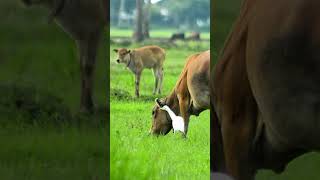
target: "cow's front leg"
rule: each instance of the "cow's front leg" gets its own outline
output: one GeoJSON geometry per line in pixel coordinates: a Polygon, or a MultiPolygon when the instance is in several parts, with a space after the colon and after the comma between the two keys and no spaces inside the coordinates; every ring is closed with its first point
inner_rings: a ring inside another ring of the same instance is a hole
{"type": "Polygon", "coordinates": [[[180,111],[181,115],[184,120],[184,136],[186,137],[188,131],[188,127],[189,123],[190,114],[188,110],[188,104],[189,100],[188,102],[187,98],[179,98],[179,103],[180,111]]]}
{"type": "Polygon", "coordinates": [[[226,167],[228,174],[232,175],[236,180],[254,180],[255,170],[253,167],[252,160],[250,154],[251,149],[254,135],[254,128],[255,124],[253,120],[254,114],[250,112],[248,106],[244,106],[242,110],[226,112],[222,120],[222,130],[223,144],[223,148],[225,155],[225,159],[226,167]]]}
{"type": "Polygon", "coordinates": [[[80,111],[85,112],[93,112],[93,102],[92,98],[93,90],[94,72],[95,68],[96,57],[99,41],[99,37],[101,37],[97,34],[95,34],[87,40],[81,40],[77,41],[80,57],[80,62],[81,84],[81,94],[80,107],[80,111]]]}
{"type": "Polygon", "coordinates": [[[136,73],[135,76],[135,96],[138,97],[139,97],[140,93],[139,95],[139,86],[140,82],[141,72],[140,71],[136,73]]]}

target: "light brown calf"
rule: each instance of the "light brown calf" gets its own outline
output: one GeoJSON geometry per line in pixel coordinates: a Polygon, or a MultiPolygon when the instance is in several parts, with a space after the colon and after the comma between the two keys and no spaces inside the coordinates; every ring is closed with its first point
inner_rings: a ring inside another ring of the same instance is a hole
{"type": "Polygon", "coordinates": [[[160,94],[161,93],[163,77],[163,64],[165,60],[165,50],[157,46],[146,46],[144,47],[143,47],[131,50],[125,49],[127,48],[114,49],[118,56],[117,60],[117,63],[122,63],[126,65],[126,67],[130,69],[135,75],[135,94],[138,98],[139,96],[139,89],[140,79],[143,69],[146,68],[152,69],[154,74],[155,80],[155,84],[153,94],[159,93],[160,94]]]}
{"type": "MultiPolygon", "coordinates": [[[[190,115],[194,115],[198,116],[203,110],[209,109],[210,105],[209,78],[210,76],[210,50],[204,52],[192,55],[188,58],[186,63],[175,86],[170,95],[160,100],[160,106],[168,105],[175,114],[183,117],[185,125],[185,135],[187,134],[190,115]]],[[[158,106],[157,102],[152,111],[153,118],[152,125],[150,132],[153,134],[167,134],[172,128],[172,121],[170,117],[166,111],[160,109],[159,104],[158,106]]]]}

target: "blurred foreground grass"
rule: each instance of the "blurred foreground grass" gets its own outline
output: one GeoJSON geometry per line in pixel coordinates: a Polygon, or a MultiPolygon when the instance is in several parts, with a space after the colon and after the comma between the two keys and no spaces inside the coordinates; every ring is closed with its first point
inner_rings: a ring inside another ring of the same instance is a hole
{"type": "Polygon", "coordinates": [[[102,45],[98,56],[95,80],[95,100],[98,110],[94,115],[78,114],[80,94],[80,77],[78,57],[74,42],[55,23],[47,24],[48,13],[45,9],[35,8],[26,9],[19,0],[0,1],[0,14],[1,18],[0,27],[0,145],[0,169],[1,179],[94,179],[106,179],[108,164],[108,130],[106,121],[107,117],[106,108],[107,82],[108,76],[107,71],[108,67],[105,44],[102,45]]]}

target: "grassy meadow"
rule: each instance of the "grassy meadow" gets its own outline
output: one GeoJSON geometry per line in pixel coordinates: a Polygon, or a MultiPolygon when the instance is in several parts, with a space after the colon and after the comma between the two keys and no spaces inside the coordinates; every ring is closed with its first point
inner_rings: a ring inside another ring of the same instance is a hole
{"type": "MultiPolygon", "coordinates": [[[[142,75],[140,85],[140,98],[134,98],[134,75],[122,64],[116,64],[116,55],[112,50],[120,47],[114,43],[110,48],[110,80],[111,94],[110,110],[111,114],[110,123],[110,169],[111,179],[125,179],[123,180],[140,179],[209,179],[210,169],[209,165],[210,163],[210,125],[209,123],[210,115],[209,111],[204,111],[199,117],[191,116],[188,134],[188,139],[183,139],[181,134],[173,134],[172,130],[168,135],[156,137],[148,135],[152,121],[151,111],[154,105],[154,99],[157,97],[165,97],[173,88],[184,65],[186,58],[193,53],[209,49],[209,42],[195,43],[189,43],[179,42],[177,47],[165,47],[166,53],[166,58],[164,68],[164,72],[163,91],[161,95],[152,95],[154,84],[154,78],[151,70],[145,69],[142,75]]],[[[138,44],[134,44],[127,47],[128,49],[142,46],[138,44]]]]}
{"type": "MultiPolygon", "coordinates": [[[[168,28],[164,29],[151,29],[150,32],[150,36],[153,38],[170,38],[173,33],[178,32],[174,29],[171,29],[168,28]]],[[[110,31],[110,35],[111,37],[115,36],[126,37],[131,37],[132,35],[132,30],[128,29],[115,28],[111,28],[110,31]]],[[[200,37],[201,38],[206,39],[210,39],[210,32],[201,32],[200,37]]],[[[187,38],[190,35],[191,31],[189,32],[187,31],[185,35],[186,35],[187,38]]]]}
{"type": "Polygon", "coordinates": [[[26,9],[19,0],[0,1],[0,14],[2,18],[0,24],[0,133],[0,169],[1,179],[19,180],[24,179],[36,180],[41,179],[77,179],[82,180],[94,179],[105,180],[107,176],[108,160],[108,148],[107,143],[109,138],[107,124],[106,102],[108,73],[108,65],[105,44],[101,49],[97,62],[94,97],[97,109],[94,115],[78,113],[80,96],[80,77],[78,57],[74,42],[55,23],[47,24],[48,11],[38,7],[26,9]]]}
{"type": "MultiPolygon", "coordinates": [[[[267,170],[263,170],[259,171],[256,177],[256,180],[290,180],[313,179],[320,179],[319,166],[320,168],[320,154],[316,153],[308,153],[296,159],[290,163],[285,171],[281,175],[276,174],[271,171],[267,170]]],[[[212,35],[214,40],[212,44],[214,52],[220,52],[221,49],[226,38],[232,27],[232,24],[239,13],[241,0],[236,2],[232,0],[219,0],[214,2],[215,4],[212,9],[212,16],[215,17],[214,22],[212,25],[212,35]]]]}

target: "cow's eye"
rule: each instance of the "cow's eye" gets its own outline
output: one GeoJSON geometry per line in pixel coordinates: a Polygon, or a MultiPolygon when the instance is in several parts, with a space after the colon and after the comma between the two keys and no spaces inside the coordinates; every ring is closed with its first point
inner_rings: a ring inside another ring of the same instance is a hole
{"type": "Polygon", "coordinates": [[[152,112],[152,115],[156,114],[155,113],[154,109],[152,112]]]}

